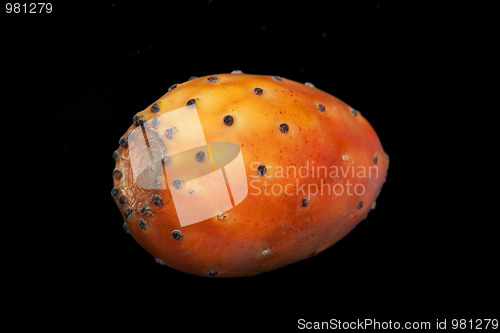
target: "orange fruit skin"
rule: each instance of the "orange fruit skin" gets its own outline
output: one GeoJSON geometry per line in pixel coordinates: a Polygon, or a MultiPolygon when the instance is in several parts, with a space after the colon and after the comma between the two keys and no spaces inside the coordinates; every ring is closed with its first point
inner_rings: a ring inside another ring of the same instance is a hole
{"type": "MultiPolygon", "coordinates": [[[[242,202],[226,212],[222,220],[216,216],[181,228],[169,189],[151,190],[132,189],[128,149],[121,146],[117,150],[120,156],[116,162],[116,168],[124,175],[119,179],[114,178],[114,186],[121,189],[128,202],[124,205],[115,200],[123,215],[126,208],[134,210],[133,218],[124,218],[128,230],[135,240],[159,262],[181,271],[200,276],[228,277],[251,276],[276,269],[312,256],[328,248],[349,233],[371,210],[386,178],[389,160],[375,131],[364,117],[339,99],[314,87],[283,78],[279,80],[271,76],[239,74],[219,74],[216,82],[208,82],[208,75],[178,85],[155,102],[161,108],[157,114],[151,111],[152,104],[137,114],[147,121],[163,113],[185,106],[188,100],[195,99],[197,110],[207,142],[232,142],[240,146],[248,180],[248,195],[242,202]],[[159,194],[163,201],[162,208],[152,204],[150,197],[159,194]],[[141,216],[140,211],[144,204],[148,204],[154,216],[141,216]],[[323,188],[323,193],[305,193],[297,189],[297,185],[305,189],[323,188]],[[256,168],[260,164],[268,166],[265,175],[259,177],[256,168]],[[226,126],[222,120],[227,114],[234,118],[233,126],[226,126]],[[359,195],[347,193],[348,184],[357,185],[359,195]],[[181,230],[183,238],[179,241],[172,237],[172,230],[181,230]],[[140,217],[147,221],[147,228],[141,229],[138,222],[140,217]],[[279,128],[285,122],[289,129],[285,134],[279,128]],[[365,169],[365,176],[350,171],[365,169]],[[253,93],[255,87],[262,88],[262,94],[253,93]],[[291,173],[302,169],[304,177],[291,173]],[[331,174],[332,167],[338,170],[337,176],[331,174]],[[301,205],[304,197],[308,200],[307,206],[301,205]],[[291,171],[284,177],[283,172],[287,168],[291,171]],[[335,183],[337,192],[332,194],[335,183]],[[280,195],[273,195],[286,188],[280,195]],[[341,187],[345,192],[339,195],[341,187]]],[[[138,127],[132,124],[129,131],[138,127]]]]}

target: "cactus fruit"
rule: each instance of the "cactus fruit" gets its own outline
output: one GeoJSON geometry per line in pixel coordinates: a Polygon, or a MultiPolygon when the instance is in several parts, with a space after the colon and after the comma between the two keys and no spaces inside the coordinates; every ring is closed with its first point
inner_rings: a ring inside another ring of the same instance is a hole
{"type": "Polygon", "coordinates": [[[160,263],[190,274],[209,277],[226,277],[249,276],[272,270],[312,256],[326,249],[350,232],[373,209],[386,177],[389,161],[373,128],[361,114],[340,100],[316,88],[310,83],[303,84],[276,76],[248,75],[236,70],[232,73],[194,78],[182,84],[171,85],[166,94],[132,118],[133,124],[119,140],[119,148],[112,154],[116,164],[113,174],[114,186],[111,193],[123,216],[125,230],[160,263]]]}

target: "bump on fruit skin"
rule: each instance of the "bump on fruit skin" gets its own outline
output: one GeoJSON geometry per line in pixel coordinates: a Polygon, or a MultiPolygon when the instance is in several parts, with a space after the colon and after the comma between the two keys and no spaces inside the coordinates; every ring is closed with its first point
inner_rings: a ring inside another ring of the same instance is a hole
{"type": "Polygon", "coordinates": [[[134,216],[134,212],[131,208],[127,208],[124,212],[124,217],[127,219],[129,219],[133,217],[134,216]]]}
{"type": "Polygon", "coordinates": [[[119,203],[123,206],[125,206],[128,202],[128,198],[122,195],[122,196],[119,197],[119,203]]]}
{"type": "Polygon", "coordinates": [[[139,114],[136,114],[133,118],[133,124],[138,127],[143,125],[145,121],[142,118],[139,114]]]}
{"type": "Polygon", "coordinates": [[[120,180],[122,178],[122,174],[120,170],[115,168],[113,171],[113,178],[118,179],[116,180],[120,180]]]}
{"type": "Polygon", "coordinates": [[[179,177],[173,180],[173,185],[176,189],[180,189],[181,187],[184,183],[184,181],[180,178],[179,177]]]}
{"type": "Polygon", "coordinates": [[[263,89],[258,87],[256,88],[254,88],[253,91],[256,95],[262,95],[263,93],[263,89]]]}
{"type": "Polygon", "coordinates": [[[216,76],[211,76],[207,78],[207,82],[211,83],[215,83],[218,82],[218,77],[216,76]]]}
{"type": "Polygon", "coordinates": [[[152,105],[151,108],[151,112],[154,113],[158,113],[160,110],[160,108],[158,104],[156,103],[152,105]]]}
{"type": "Polygon", "coordinates": [[[126,137],[124,136],[122,136],[119,141],[120,146],[125,147],[123,148],[127,148],[128,146],[128,141],[126,137]]]}
{"type": "Polygon", "coordinates": [[[183,235],[181,231],[179,230],[173,230],[171,233],[172,238],[176,240],[181,240],[183,239],[183,235]]]}
{"type": "Polygon", "coordinates": [[[141,214],[144,216],[154,216],[153,212],[152,212],[150,207],[147,205],[145,205],[141,210],[141,214]]]}
{"type": "Polygon", "coordinates": [[[283,133],[287,133],[289,131],[289,127],[288,124],[284,123],[281,123],[280,126],[280,131],[283,133]]]}
{"type": "MultiPolygon", "coordinates": [[[[123,228],[162,265],[166,265],[187,273],[207,277],[226,277],[251,276],[276,269],[322,252],[347,234],[373,209],[386,177],[389,161],[374,130],[360,112],[333,96],[314,87],[312,83],[300,83],[277,76],[249,75],[237,70],[229,74],[220,74],[201,77],[191,77],[188,82],[170,85],[166,94],[147,107],[136,117],[131,117],[131,126],[125,133],[130,133],[139,126],[148,124],[160,134],[162,142],[172,142],[179,133],[167,124],[162,124],[161,116],[165,113],[183,107],[196,108],[207,142],[232,142],[240,146],[248,178],[285,186],[290,179],[276,177],[276,166],[304,167],[308,161],[314,161],[316,165],[337,166],[360,165],[377,167],[378,176],[361,180],[367,192],[358,197],[318,195],[309,197],[302,194],[267,196],[248,195],[243,201],[228,211],[214,213],[213,218],[185,227],[180,227],[169,189],[142,189],[132,183],[128,143],[131,137],[123,134],[118,143],[118,148],[112,155],[114,162],[112,197],[123,214],[125,222],[123,228]]],[[[175,180],[172,190],[185,191],[192,195],[200,195],[199,191],[189,187],[180,178],[175,180]]],[[[210,159],[195,150],[192,157],[194,163],[206,163],[210,159]]],[[[163,152],[160,159],[165,167],[176,157],[163,152]]],[[[300,179],[305,183],[319,184],[320,178],[300,179]]],[[[350,175],[341,181],[354,181],[350,175]]]]}
{"type": "Polygon", "coordinates": [[[156,129],[157,128],[158,128],[161,122],[160,118],[158,117],[156,117],[151,120],[151,126],[156,129]]]}
{"type": "Polygon", "coordinates": [[[114,187],[111,191],[111,195],[113,197],[111,198],[118,199],[120,194],[120,189],[118,187],[114,187]]]}
{"type": "Polygon", "coordinates": [[[259,176],[263,176],[265,175],[267,171],[267,167],[264,165],[259,165],[257,169],[257,173],[259,176]]]}
{"type": "Polygon", "coordinates": [[[153,195],[152,199],[152,203],[155,205],[159,207],[163,207],[164,203],[162,198],[158,194],[154,194],[156,195],[153,195]]]}
{"type": "Polygon", "coordinates": [[[139,218],[138,221],[138,225],[141,230],[145,230],[146,229],[148,225],[146,221],[147,220],[142,219],[144,218],[139,218]]]}
{"type": "Polygon", "coordinates": [[[170,127],[172,128],[167,128],[165,131],[165,135],[167,139],[171,140],[173,139],[173,135],[178,132],[176,127],[170,127]]]}
{"type": "Polygon", "coordinates": [[[205,152],[200,150],[201,151],[197,151],[195,157],[197,161],[201,163],[204,162],[205,158],[205,152]]]}
{"type": "Polygon", "coordinates": [[[230,115],[226,115],[223,119],[224,124],[227,126],[232,126],[234,122],[234,120],[232,116],[230,115]]]}

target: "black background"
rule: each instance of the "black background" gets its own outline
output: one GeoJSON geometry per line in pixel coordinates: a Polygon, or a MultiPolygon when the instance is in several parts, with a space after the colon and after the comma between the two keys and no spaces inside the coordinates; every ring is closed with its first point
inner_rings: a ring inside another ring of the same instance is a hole
{"type": "Polygon", "coordinates": [[[498,195],[490,191],[496,179],[492,144],[497,144],[492,116],[498,111],[489,100],[495,92],[493,70],[498,59],[488,52],[493,25],[488,8],[464,3],[453,7],[382,1],[324,3],[320,2],[223,2],[215,0],[157,4],[102,1],[98,4],[53,2],[52,14],[5,14],[2,7],[1,32],[4,130],[2,134],[7,199],[2,204],[4,277],[10,311],[21,316],[16,325],[111,327],[160,325],[163,330],[199,328],[210,331],[242,328],[296,330],[298,319],[314,320],[373,318],[380,320],[424,320],[433,322],[437,319],[498,317],[498,235],[495,230],[498,195]],[[237,68],[246,73],[276,75],[301,82],[309,81],[361,111],[375,129],[391,159],[388,178],[374,211],[344,239],[314,258],[251,278],[211,279],[192,276],[158,265],[122,228],[121,216],[110,196],[114,164],[111,155],[135,114],[165,93],[171,84],[185,82],[189,77],[230,72],[237,68]]]}

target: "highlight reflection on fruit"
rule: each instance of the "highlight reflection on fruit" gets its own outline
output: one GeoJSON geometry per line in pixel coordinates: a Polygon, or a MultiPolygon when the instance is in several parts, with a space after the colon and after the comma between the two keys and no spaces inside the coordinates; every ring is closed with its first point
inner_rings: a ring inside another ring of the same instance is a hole
{"type": "Polygon", "coordinates": [[[246,75],[237,70],[231,73],[194,78],[185,83],[172,85],[166,94],[133,117],[133,124],[119,141],[119,148],[112,154],[117,166],[113,172],[114,186],[111,193],[123,215],[125,230],[160,263],[191,274],[213,277],[249,276],[272,270],[315,255],[329,247],[347,234],[373,209],[386,177],[389,161],[374,130],[361,114],[341,101],[308,83],[303,84],[275,76],[246,75]]]}

